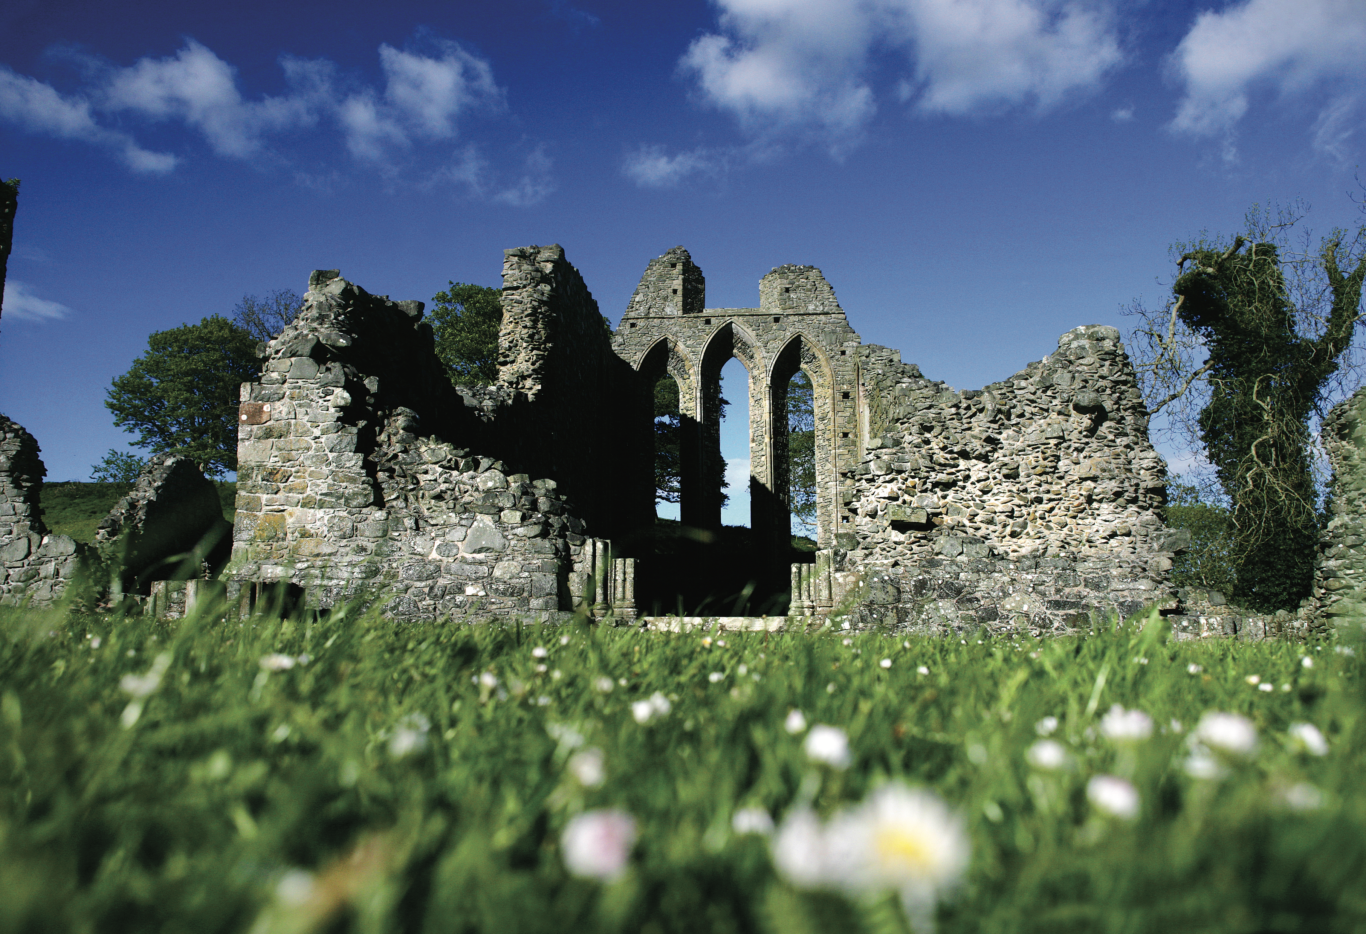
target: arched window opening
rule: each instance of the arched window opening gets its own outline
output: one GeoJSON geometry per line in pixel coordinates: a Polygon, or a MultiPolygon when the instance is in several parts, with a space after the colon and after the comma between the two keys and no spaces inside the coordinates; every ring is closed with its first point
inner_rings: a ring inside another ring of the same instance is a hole
{"type": "Polygon", "coordinates": [[[817,533],[815,408],[814,403],[813,384],[804,370],[797,370],[788,383],[786,397],[788,480],[787,500],[791,517],[791,529],[795,548],[814,551],[817,533]]]}
{"type": "Polygon", "coordinates": [[[750,452],[749,373],[738,359],[732,358],[722,367],[720,382],[720,450],[719,475],[708,479],[719,487],[722,525],[749,527],[751,523],[749,482],[750,470],[750,452]]]}
{"type": "Polygon", "coordinates": [[[671,376],[666,374],[657,380],[653,388],[654,478],[655,488],[655,513],[657,517],[679,521],[682,492],[681,431],[681,414],[678,382],[671,376]]]}

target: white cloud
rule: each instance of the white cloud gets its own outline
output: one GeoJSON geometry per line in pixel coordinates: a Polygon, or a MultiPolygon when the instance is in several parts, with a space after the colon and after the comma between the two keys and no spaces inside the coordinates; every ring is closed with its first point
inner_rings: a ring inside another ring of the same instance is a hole
{"type": "Polygon", "coordinates": [[[302,96],[266,97],[258,101],[244,101],[237,87],[236,70],[202,45],[191,39],[174,57],[160,59],[144,58],[131,67],[109,71],[103,91],[102,107],[112,111],[131,111],[153,120],[178,120],[200,131],[219,155],[246,158],[258,153],[264,133],[310,126],[317,120],[311,101],[302,96]]]}
{"type": "Polygon", "coordinates": [[[1033,102],[1040,110],[1056,106],[1069,94],[1093,90],[1122,57],[1107,7],[1042,0],[898,0],[889,4],[913,50],[917,80],[922,89],[917,106],[922,111],[957,115],[1033,102]]]}
{"type": "Polygon", "coordinates": [[[1270,86],[1285,95],[1303,92],[1316,85],[1329,84],[1341,90],[1366,87],[1366,5],[1359,0],[1248,0],[1220,12],[1203,11],[1171,57],[1172,68],[1186,89],[1171,126],[1174,130],[1194,135],[1212,135],[1229,132],[1248,111],[1250,92],[1257,86],[1270,86]]]}
{"type": "Polygon", "coordinates": [[[488,63],[466,52],[454,43],[441,41],[441,58],[432,58],[398,50],[386,44],[380,46],[381,65],[387,77],[386,98],[419,133],[434,138],[449,138],[456,134],[455,119],[461,111],[474,106],[500,106],[504,94],[494,81],[491,68],[488,63]]]}
{"type": "Polygon", "coordinates": [[[127,134],[102,127],[92,115],[90,103],[81,97],[65,96],[49,85],[16,73],[0,64],[0,118],[16,124],[30,132],[95,144],[119,153],[127,165],[136,171],[157,174],[168,172],[175,167],[176,157],[170,154],[153,152],[142,148],[127,134]]]}
{"type": "Polygon", "coordinates": [[[551,173],[552,161],[545,153],[542,147],[538,147],[526,157],[522,176],[513,184],[494,195],[493,200],[516,207],[527,207],[543,201],[554,189],[551,173]]]}
{"type": "Polygon", "coordinates": [[[1131,122],[1134,118],[1134,109],[1131,107],[1124,107],[1113,110],[1110,116],[1113,122],[1124,123],[1131,122]]]}
{"type": "Polygon", "coordinates": [[[723,166],[725,159],[713,151],[702,148],[670,155],[660,145],[643,145],[635,151],[626,155],[623,164],[623,173],[641,187],[662,188],[674,187],[687,177],[697,173],[716,174],[723,166]]]}
{"type": "Polygon", "coordinates": [[[70,309],[57,302],[40,298],[34,294],[25,283],[11,278],[6,280],[0,306],[0,316],[14,320],[43,321],[63,318],[70,313],[70,309]]]}
{"type": "MultiPolygon", "coordinates": [[[[217,155],[233,158],[256,159],[270,137],[331,122],[340,130],[349,152],[361,161],[385,165],[394,148],[410,148],[414,139],[445,140],[457,136],[458,119],[473,109],[501,110],[505,94],[495,81],[490,64],[450,41],[423,35],[418,43],[424,51],[401,50],[382,43],[378,50],[383,89],[341,80],[334,62],[281,57],[287,88],[283,95],[246,99],[239,88],[236,68],[193,39],[171,57],[147,57],[126,68],[90,63],[91,84],[81,96],[64,96],[49,85],[0,67],[0,116],[33,132],[99,144],[119,151],[129,166],[142,172],[168,172],[176,166],[176,156],[141,149],[128,133],[108,128],[99,121],[103,114],[123,113],[152,121],[180,123],[202,134],[217,155]]],[[[530,184],[528,191],[549,189],[544,179],[530,184]]]]}
{"type": "Polygon", "coordinates": [[[1323,109],[1313,127],[1312,145],[1316,151],[1344,164],[1350,161],[1350,140],[1357,128],[1355,120],[1357,100],[1354,96],[1346,95],[1335,100],[1323,109]]]}
{"type": "Polygon", "coordinates": [[[897,95],[923,112],[959,115],[1032,103],[1040,109],[1053,108],[1070,94],[1093,90],[1122,59],[1107,4],[1054,0],[716,0],[721,9],[720,32],[696,38],[681,61],[682,69],[695,77],[705,100],[734,114],[750,132],[769,133],[799,127],[822,134],[835,149],[851,144],[876,110],[870,76],[874,52],[891,48],[914,63],[914,80],[901,80],[897,95]]]}

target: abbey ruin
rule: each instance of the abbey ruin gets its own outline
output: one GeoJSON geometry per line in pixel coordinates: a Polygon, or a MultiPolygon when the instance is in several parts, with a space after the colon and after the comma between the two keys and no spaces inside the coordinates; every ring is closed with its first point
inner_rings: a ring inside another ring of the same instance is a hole
{"type": "MultiPolygon", "coordinates": [[[[760,281],[757,308],[708,308],[703,272],[680,246],[651,261],[614,332],[559,245],[505,250],[498,380],[490,386],[452,386],[420,303],[372,295],[334,270],[313,272],[302,312],[277,338],[262,346],[262,376],[241,386],[236,514],[229,561],[218,582],[166,583],[189,567],[210,568],[209,551],[187,563],[163,548],[134,569],[115,565],[173,534],[143,530],[159,515],[190,515],[207,530],[214,524],[208,497],[185,473],[194,467],[160,457],[102,527],[98,550],[112,589],[145,594],[155,612],[175,612],[208,586],[242,603],[288,592],[315,609],[375,599],[395,619],[563,618],[574,612],[626,622],[696,611],[758,629],[808,625],[835,615],[844,625],[938,632],[1067,632],[1156,604],[1182,634],[1256,637],[1358,611],[1366,584],[1361,498],[1366,487],[1366,394],[1340,405],[1324,428],[1336,472],[1334,514],[1320,551],[1314,595],[1293,624],[1231,610],[1217,594],[1176,592],[1167,575],[1188,537],[1163,525],[1166,466],[1149,441],[1147,413],[1117,329],[1087,325],[1064,333],[1050,356],[980,390],[953,391],[885,347],[863,343],[818,268],[779,265],[760,281]],[[720,369],[734,357],[748,373],[750,529],[722,528],[720,369]],[[800,370],[814,388],[816,550],[793,549],[787,389],[800,370]],[[680,523],[662,527],[656,520],[655,388],[662,379],[678,385],[680,523]]],[[[86,551],[43,527],[36,500],[43,470],[35,441],[17,425],[0,418],[0,601],[50,603],[71,582],[86,551]]]]}
{"type": "Polygon", "coordinates": [[[491,387],[453,388],[436,356],[420,304],[371,295],[333,271],[314,272],[302,314],[266,348],[262,378],[242,387],[237,517],[230,575],[243,579],[292,581],[316,607],[382,590],[395,617],[555,613],[581,608],[628,619],[677,608],[678,596],[733,572],[735,560],[710,547],[722,534],[718,476],[720,370],[734,356],[749,374],[751,527],[742,570],[773,613],[800,616],[852,613],[860,622],[922,627],[1017,626],[1050,633],[1081,625],[1094,614],[1129,613],[1155,601],[1176,605],[1165,578],[1181,539],[1162,525],[1165,465],[1148,441],[1146,412],[1116,329],[1094,325],[1067,332],[1053,355],[982,391],[953,392],[886,348],[862,343],[819,269],[780,265],[760,281],[758,308],[707,308],[704,275],[681,246],[650,262],[615,332],[610,332],[583,280],[557,245],[506,251],[498,382],[491,387]],[[815,555],[791,550],[786,397],[789,380],[800,369],[814,384],[817,526],[815,555]],[[695,534],[665,556],[655,547],[653,390],[660,378],[677,381],[681,414],[681,525],[695,534]]]}

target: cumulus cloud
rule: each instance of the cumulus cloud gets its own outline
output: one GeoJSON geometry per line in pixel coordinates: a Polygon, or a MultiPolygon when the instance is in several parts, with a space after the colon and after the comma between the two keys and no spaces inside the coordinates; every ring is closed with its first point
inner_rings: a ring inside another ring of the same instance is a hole
{"type": "Polygon", "coordinates": [[[1366,5],[1357,0],[1247,0],[1220,12],[1207,11],[1200,14],[1173,54],[1171,65],[1185,92],[1171,125],[1175,131],[1196,135],[1213,135],[1229,132],[1248,111],[1251,91],[1259,86],[1273,89],[1284,95],[1298,94],[1320,84],[1358,90],[1366,83],[1366,5]]]}
{"type": "Polygon", "coordinates": [[[909,60],[913,72],[898,84],[898,95],[922,113],[967,114],[1029,104],[1043,110],[1056,106],[1068,95],[1093,90],[1122,58],[1108,6],[1100,0],[1091,3],[1056,0],[716,0],[721,8],[720,31],[695,39],[681,61],[682,70],[695,78],[704,100],[733,113],[749,130],[765,132],[800,127],[816,130],[836,147],[852,141],[877,108],[870,80],[875,52],[890,50],[909,60]]]}
{"type": "Polygon", "coordinates": [[[957,115],[1032,102],[1041,109],[1053,108],[1069,94],[1097,88],[1104,75],[1123,59],[1107,7],[1039,0],[899,0],[890,4],[892,17],[900,22],[902,34],[911,47],[921,92],[916,106],[923,111],[957,115]]]}
{"type": "Polygon", "coordinates": [[[662,145],[643,145],[633,152],[627,154],[623,163],[622,173],[641,187],[658,188],[673,188],[686,178],[695,174],[716,174],[722,167],[725,160],[721,155],[712,150],[701,148],[669,155],[662,145]]]}
{"type": "Polygon", "coordinates": [[[143,172],[170,172],[177,157],[140,148],[128,133],[105,126],[106,115],[124,114],[152,122],[177,122],[201,134],[218,156],[245,159],[257,158],[271,137],[330,122],[341,132],[349,152],[359,160],[383,165],[395,149],[409,148],[415,140],[447,140],[457,136],[459,119],[474,109],[501,110],[505,95],[494,79],[490,64],[450,41],[423,34],[415,49],[402,50],[382,43],[377,51],[384,85],[376,89],[342,77],[332,61],[281,57],[287,88],[283,95],[247,99],[240,90],[236,68],[191,38],[172,57],[147,57],[126,68],[88,61],[89,85],[80,95],[64,95],[49,85],[0,66],[0,117],[33,132],[99,144],[118,151],[129,166],[143,172]]]}
{"type": "Polygon", "coordinates": [[[387,82],[382,97],[369,89],[345,99],[338,107],[350,151],[362,159],[381,160],[390,144],[409,146],[411,138],[448,139],[457,136],[457,117],[467,110],[479,107],[497,109],[503,105],[503,92],[494,81],[490,65],[449,41],[438,41],[439,56],[427,56],[399,50],[387,44],[380,45],[380,62],[387,82]]]}
{"type": "Polygon", "coordinates": [[[101,126],[92,115],[90,103],[83,98],[63,95],[51,86],[32,78],[18,74],[0,64],[0,118],[17,125],[29,132],[90,143],[115,151],[133,171],[155,174],[170,172],[176,165],[176,156],[150,151],[139,146],[130,135],[101,126]]]}
{"type": "Polygon", "coordinates": [[[310,126],[317,118],[309,99],[303,96],[265,97],[257,102],[244,100],[237,87],[236,70],[207,48],[191,39],[175,56],[161,59],[144,58],[131,67],[109,70],[102,93],[101,108],[112,111],[130,111],[152,120],[178,120],[201,132],[217,154],[240,158],[252,157],[260,148],[262,135],[284,129],[310,126]]]}
{"type": "Polygon", "coordinates": [[[70,309],[57,302],[41,298],[34,294],[24,282],[11,279],[7,279],[4,286],[3,296],[0,300],[0,315],[13,320],[44,321],[63,318],[70,313],[70,309]]]}

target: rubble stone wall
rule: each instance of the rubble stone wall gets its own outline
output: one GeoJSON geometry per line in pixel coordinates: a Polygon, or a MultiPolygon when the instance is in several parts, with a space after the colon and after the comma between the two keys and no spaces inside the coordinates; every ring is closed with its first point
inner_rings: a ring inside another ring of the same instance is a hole
{"type": "Polygon", "coordinates": [[[553,244],[506,250],[503,269],[503,316],[499,345],[499,403],[493,410],[487,440],[480,449],[490,451],[531,476],[555,478],[560,491],[574,504],[575,512],[602,537],[616,537],[631,520],[627,518],[628,500],[620,492],[633,478],[644,437],[628,429],[634,373],[613,351],[611,329],[576,268],[566,260],[563,248],[553,244]]]}
{"type": "Polygon", "coordinates": [[[80,571],[83,550],[70,536],[50,534],[42,521],[40,495],[45,471],[36,439],[20,425],[0,414],[0,603],[46,605],[56,600],[80,571]]]}
{"type": "Polygon", "coordinates": [[[1321,537],[1316,561],[1314,587],[1309,603],[1318,627],[1328,628],[1355,620],[1359,626],[1366,611],[1366,389],[1360,389],[1352,397],[1333,408],[1323,422],[1321,434],[1333,472],[1330,517],[1321,537]]]}
{"type": "Polygon", "coordinates": [[[958,392],[929,379],[885,347],[862,347],[867,430],[866,453],[851,471],[854,534],[841,537],[834,564],[843,589],[864,601],[866,616],[912,628],[1017,628],[1039,633],[1073,630],[1095,615],[1128,614],[1156,601],[1169,610],[1177,605],[1166,579],[1173,553],[1186,545],[1185,536],[1167,531],[1161,519],[1166,479],[1165,464],[1148,441],[1146,409],[1116,328],[1086,325],[1062,335],[1056,352],[1007,379],[978,390],[958,392]]]}
{"type": "MultiPolygon", "coordinates": [[[[242,386],[237,507],[231,576],[240,580],[287,581],[304,587],[310,605],[324,607],[365,593],[384,598],[392,615],[402,618],[555,611],[568,601],[565,582],[585,544],[583,520],[571,513],[555,479],[535,479],[490,452],[501,446],[517,413],[528,411],[554,374],[556,350],[528,340],[508,341],[507,367],[521,388],[455,389],[435,354],[431,328],[422,322],[422,303],[389,301],[326,271],[313,274],[302,312],[266,349],[262,378],[242,386]]],[[[542,315],[556,299],[553,290],[524,316],[511,315],[511,330],[565,333],[542,315]]]]}

